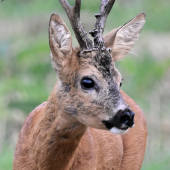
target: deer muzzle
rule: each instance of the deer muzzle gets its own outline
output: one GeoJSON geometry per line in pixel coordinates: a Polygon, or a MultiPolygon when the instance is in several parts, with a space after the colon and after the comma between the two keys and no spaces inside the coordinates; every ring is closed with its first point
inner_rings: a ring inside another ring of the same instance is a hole
{"type": "Polygon", "coordinates": [[[128,129],[133,127],[134,125],[134,117],[135,113],[131,110],[130,109],[126,109],[124,110],[119,110],[116,115],[112,118],[106,121],[103,121],[103,124],[105,124],[106,128],[112,132],[112,133],[117,134],[122,134],[126,133],[128,129]]]}

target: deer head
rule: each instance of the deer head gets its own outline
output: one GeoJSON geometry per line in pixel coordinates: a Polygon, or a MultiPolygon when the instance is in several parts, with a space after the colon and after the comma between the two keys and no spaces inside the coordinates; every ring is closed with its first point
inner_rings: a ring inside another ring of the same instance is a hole
{"type": "Polygon", "coordinates": [[[69,115],[74,119],[90,127],[101,129],[107,129],[114,133],[120,134],[125,133],[128,129],[134,125],[134,114],[130,107],[125,102],[120,92],[121,79],[122,79],[121,75],[115,67],[115,62],[123,58],[130,50],[134,44],[134,42],[138,37],[145,22],[145,14],[141,13],[124,25],[112,31],[103,38],[102,36],[104,29],[106,19],[115,1],[116,0],[102,0],[101,2],[100,13],[96,15],[96,22],[94,28],[94,30],[89,32],[94,38],[94,44],[87,36],[80,21],[80,12],[81,0],[76,0],[75,5],[71,7],[66,0],[59,0],[67,14],[80,46],[79,48],[72,48],[72,39],[71,34],[67,27],[60,17],[56,14],[52,14],[49,29],[49,37],[51,52],[52,65],[57,75],[57,85],[56,96],[58,104],[64,113],[69,115]]]}

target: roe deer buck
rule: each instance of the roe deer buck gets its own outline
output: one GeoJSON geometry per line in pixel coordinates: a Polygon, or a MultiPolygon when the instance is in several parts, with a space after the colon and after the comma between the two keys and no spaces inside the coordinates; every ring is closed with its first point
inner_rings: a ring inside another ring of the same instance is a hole
{"type": "Polygon", "coordinates": [[[94,45],[88,37],[81,24],[80,19],[80,12],[81,0],[76,0],[75,5],[71,7],[66,0],[59,0],[66,12],[68,16],[80,46],[79,48],[73,48],[71,34],[64,22],[57,14],[52,14],[49,27],[49,39],[50,43],[52,64],[57,75],[57,81],[52,92],[47,101],[40,105],[28,115],[20,133],[14,157],[13,169],[16,170],[140,170],[145,152],[147,133],[146,120],[141,110],[132,99],[120,90],[121,80],[121,75],[115,67],[115,62],[123,58],[130,50],[138,36],[145,22],[145,14],[141,13],[126,24],[112,31],[103,38],[102,36],[104,29],[106,19],[115,1],[116,0],[102,0],[99,14],[95,15],[96,19],[94,30],[90,32],[94,39],[94,45]],[[135,121],[135,128],[133,126],[135,121]]]}

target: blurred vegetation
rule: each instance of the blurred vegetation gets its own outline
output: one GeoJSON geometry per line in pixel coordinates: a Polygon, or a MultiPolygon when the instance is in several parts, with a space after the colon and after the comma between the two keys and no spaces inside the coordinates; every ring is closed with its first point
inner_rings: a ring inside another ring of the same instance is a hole
{"type": "MultiPolygon", "coordinates": [[[[56,13],[60,14],[71,30],[70,26],[61,6],[57,0],[46,1],[44,0],[14,0],[16,1],[6,0],[0,4],[0,170],[8,170],[12,169],[12,162],[14,150],[19,131],[26,115],[38,105],[47,99],[56,81],[56,77],[50,62],[50,51],[48,43],[48,24],[51,13],[56,13]]],[[[170,123],[166,121],[169,117],[169,110],[170,108],[168,103],[170,99],[169,91],[170,79],[169,75],[170,71],[170,53],[163,55],[166,48],[166,44],[159,41],[159,37],[163,35],[170,38],[170,24],[169,18],[170,14],[170,0],[147,0],[118,0],[115,4],[108,18],[105,30],[107,32],[118,26],[122,25],[141,12],[146,12],[147,17],[145,26],[141,36],[134,49],[137,49],[138,56],[130,54],[124,59],[116,64],[124,79],[122,89],[136,101],[145,112],[148,124],[149,132],[148,145],[142,170],[169,170],[170,166],[170,149],[168,145],[170,129],[170,123]],[[152,51],[152,47],[155,51],[159,49],[152,45],[157,41],[161,48],[157,53],[163,54],[158,58],[152,51]],[[147,43],[152,38],[152,43],[147,43]]],[[[82,20],[86,29],[93,27],[95,19],[94,14],[99,12],[100,0],[82,0],[82,20]]],[[[70,4],[74,4],[74,0],[69,0],[70,4]]],[[[76,40],[74,39],[72,44],[77,45],[76,40]]]]}

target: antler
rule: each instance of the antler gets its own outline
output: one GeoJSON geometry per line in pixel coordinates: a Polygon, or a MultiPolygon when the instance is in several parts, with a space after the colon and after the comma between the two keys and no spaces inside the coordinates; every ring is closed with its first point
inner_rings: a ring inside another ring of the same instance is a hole
{"type": "Polygon", "coordinates": [[[75,5],[74,6],[70,6],[68,2],[65,0],[59,0],[62,6],[65,10],[69,19],[76,36],[76,37],[78,41],[80,46],[80,50],[83,51],[91,51],[93,47],[93,42],[87,37],[87,33],[85,32],[80,20],[80,12],[81,4],[81,0],[77,0],[75,1],[75,5]]]}
{"type": "Polygon", "coordinates": [[[106,49],[104,45],[104,42],[102,34],[103,34],[106,21],[107,17],[110,12],[115,1],[116,0],[101,0],[101,3],[100,10],[99,14],[97,14],[95,15],[96,19],[96,23],[95,24],[94,29],[93,31],[89,31],[89,32],[92,36],[93,38],[94,36],[94,50],[104,50],[106,49]]]}

